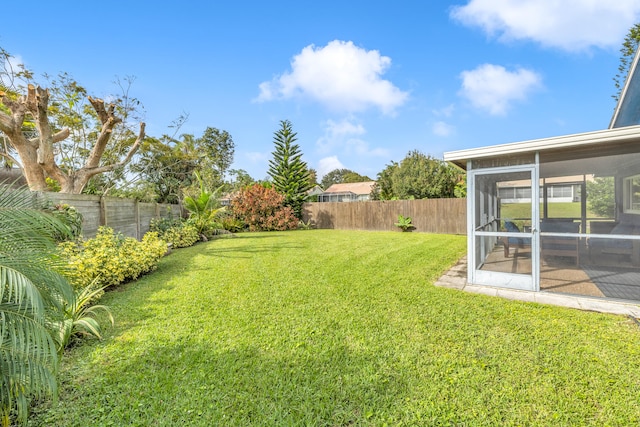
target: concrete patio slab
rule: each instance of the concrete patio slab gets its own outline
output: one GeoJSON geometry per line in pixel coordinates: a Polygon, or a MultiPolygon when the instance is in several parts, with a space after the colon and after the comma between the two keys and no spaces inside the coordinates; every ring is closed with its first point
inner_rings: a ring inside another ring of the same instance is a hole
{"type": "Polygon", "coordinates": [[[582,310],[629,316],[640,319],[640,304],[634,301],[614,300],[599,297],[575,295],[563,293],[556,293],[547,291],[537,292],[516,290],[471,284],[467,283],[466,275],[467,267],[467,259],[464,257],[459,260],[457,264],[444,274],[435,284],[437,286],[453,288],[468,292],[513,300],[553,305],[582,310]]]}

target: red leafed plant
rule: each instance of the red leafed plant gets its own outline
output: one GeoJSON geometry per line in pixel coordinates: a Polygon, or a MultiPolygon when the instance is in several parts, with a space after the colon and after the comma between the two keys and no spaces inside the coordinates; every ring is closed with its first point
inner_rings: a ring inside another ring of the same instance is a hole
{"type": "Polygon", "coordinates": [[[297,228],[298,220],[290,207],[284,205],[285,197],[272,188],[267,188],[260,184],[254,184],[254,185],[246,187],[232,200],[231,205],[234,214],[248,225],[250,231],[280,231],[289,230],[297,228]]]}

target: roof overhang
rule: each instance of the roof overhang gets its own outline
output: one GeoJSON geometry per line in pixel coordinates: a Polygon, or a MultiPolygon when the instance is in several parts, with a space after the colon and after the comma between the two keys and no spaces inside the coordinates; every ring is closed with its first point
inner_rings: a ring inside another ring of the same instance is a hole
{"type": "Polygon", "coordinates": [[[587,150],[595,155],[598,151],[633,142],[640,142],[640,126],[630,126],[628,127],[618,128],[540,139],[462,150],[448,152],[444,153],[444,160],[452,163],[461,168],[467,170],[467,161],[539,152],[573,152],[587,150]]]}

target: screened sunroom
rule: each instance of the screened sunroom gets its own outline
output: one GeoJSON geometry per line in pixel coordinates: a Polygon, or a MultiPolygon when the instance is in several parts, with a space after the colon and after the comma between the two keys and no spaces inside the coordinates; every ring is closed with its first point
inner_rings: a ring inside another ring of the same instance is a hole
{"type": "Polygon", "coordinates": [[[446,153],[444,158],[467,171],[468,217],[468,283],[525,290],[555,292],[629,300],[640,300],[640,125],[623,128],[446,153]],[[551,197],[560,193],[568,197],[551,197]]]}
{"type": "Polygon", "coordinates": [[[635,301],[640,301],[640,125],[640,52],[637,52],[622,90],[608,130],[444,153],[445,159],[467,171],[467,189],[468,283],[524,290],[550,292],[635,301]]]}

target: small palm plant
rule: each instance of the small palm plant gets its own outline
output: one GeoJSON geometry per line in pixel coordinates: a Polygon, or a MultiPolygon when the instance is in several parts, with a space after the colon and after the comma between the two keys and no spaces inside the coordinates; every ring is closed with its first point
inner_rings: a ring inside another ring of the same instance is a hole
{"type": "Polygon", "coordinates": [[[31,399],[55,395],[57,389],[56,374],[58,363],[58,355],[51,328],[61,317],[60,299],[74,299],[72,287],[60,273],[66,264],[56,256],[55,238],[69,232],[68,228],[54,217],[41,211],[42,205],[28,190],[13,190],[4,185],[0,185],[0,424],[10,426],[13,416],[25,424],[31,399]]]}
{"type": "Polygon", "coordinates": [[[206,233],[215,227],[215,216],[226,208],[219,207],[218,194],[221,188],[212,193],[207,190],[199,174],[195,171],[195,175],[200,185],[200,193],[197,197],[185,196],[183,202],[184,206],[190,213],[189,222],[195,226],[202,240],[206,240],[206,233]]]}
{"type": "Polygon", "coordinates": [[[415,228],[412,223],[412,218],[408,216],[398,215],[398,222],[394,224],[394,225],[398,227],[404,232],[410,231],[415,228]]]}
{"type": "Polygon", "coordinates": [[[71,301],[61,301],[64,318],[58,322],[58,334],[56,338],[59,354],[70,344],[73,337],[77,335],[92,336],[102,340],[102,326],[100,322],[100,311],[106,316],[112,325],[114,325],[114,318],[109,308],[104,305],[92,305],[92,302],[100,296],[109,285],[101,287],[96,286],[97,278],[89,285],[77,291],[74,297],[71,301]]]}

